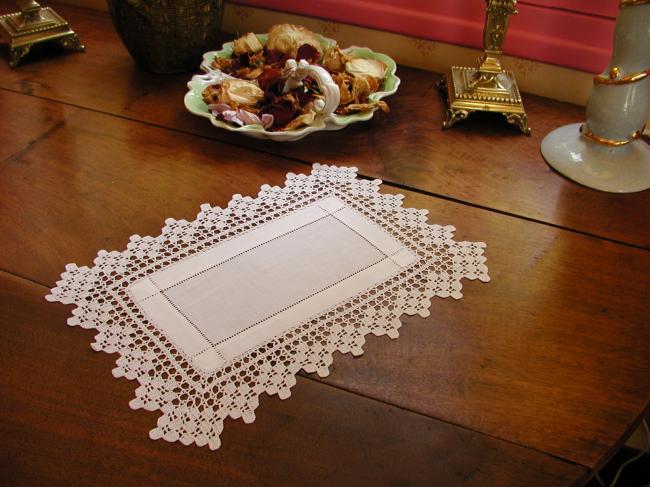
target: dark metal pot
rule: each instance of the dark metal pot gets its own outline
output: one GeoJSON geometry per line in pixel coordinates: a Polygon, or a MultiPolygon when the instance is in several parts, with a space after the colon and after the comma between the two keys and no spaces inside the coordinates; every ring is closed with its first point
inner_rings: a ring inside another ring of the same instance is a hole
{"type": "Polygon", "coordinates": [[[223,0],[108,0],[109,9],[115,28],[129,52],[139,66],[155,73],[166,74],[183,72],[198,68],[203,52],[218,48],[219,33],[223,14],[223,0]]]}

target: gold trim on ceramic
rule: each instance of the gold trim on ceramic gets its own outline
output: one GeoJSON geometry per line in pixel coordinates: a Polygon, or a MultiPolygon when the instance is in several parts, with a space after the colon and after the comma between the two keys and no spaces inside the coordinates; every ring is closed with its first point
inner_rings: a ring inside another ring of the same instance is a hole
{"type": "Polygon", "coordinates": [[[645,129],[645,126],[638,130],[632,133],[628,139],[622,140],[610,139],[606,138],[596,135],[591,132],[586,128],[585,124],[580,125],[580,134],[585,137],[601,145],[612,147],[617,147],[625,145],[641,137],[642,134],[645,129]]]}
{"type": "Polygon", "coordinates": [[[610,72],[609,78],[602,75],[595,76],[593,80],[595,84],[616,85],[627,84],[636,82],[644,79],[650,75],[650,68],[642,71],[630,74],[620,78],[617,77],[620,75],[620,68],[614,67],[610,72]]]}

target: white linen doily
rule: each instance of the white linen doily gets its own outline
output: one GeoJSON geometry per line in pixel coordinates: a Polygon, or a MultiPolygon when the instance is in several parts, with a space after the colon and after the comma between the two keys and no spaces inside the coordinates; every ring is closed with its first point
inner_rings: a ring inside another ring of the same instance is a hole
{"type": "Polygon", "coordinates": [[[204,205],[194,222],[168,220],[159,237],[132,236],[125,252],[99,252],[92,268],[69,265],[47,299],[77,306],[67,323],[98,330],[92,349],[120,355],[112,374],[140,382],[130,406],[163,412],[150,438],[218,448],[224,419],[229,416],[252,423],[261,392],[288,398],[298,370],[327,376],[334,351],[361,355],[367,333],[397,337],[401,314],[427,316],[432,296],[461,298],[461,278],[489,281],[482,242],[454,242],[453,227],[427,224],[427,211],[401,207],[403,196],[379,194],[380,180],[371,181],[356,179],[356,169],[315,164],[310,176],[289,173],[284,188],[263,186],[257,198],[234,196],[226,209],[204,205]]]}

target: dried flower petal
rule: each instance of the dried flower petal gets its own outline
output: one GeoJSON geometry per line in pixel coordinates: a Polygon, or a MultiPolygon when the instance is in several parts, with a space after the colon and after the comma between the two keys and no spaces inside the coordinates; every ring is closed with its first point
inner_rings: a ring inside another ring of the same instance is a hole
{"type": "Polygon", "coordinates": [[[248,55],[249,54],[244,53],[239,55],[238,55],[236,63],[241,67],[248,67],[250,64],[250,59],[248,55]]]}
{"type": "Polygon", "coordinates": [[[339,106],[350,104],[354,99],[352,90],[353,80],[352,76],[343,72],[332,76],[335,83],[339,86],[340,98],[339,106]]]}
{"type": "Polygon", "coordinates": [[[220,119],[240,126],[249,125],[259,125],[266,129],[272,126],[273,122],[273,116],[266,114],[262,115],[261,118],[254,113],[244,109],[233,110],[226,106],[228,109],[222,111],[218,114],[220,119]]]}
{"type": "Polygon", "coordinates": [[[345,62],[345,69],[348,73],[353,74],[368,75],[380,79],[384,78],[387,67],[382,61],[376,59],[356,58],[345,62]]]}
{"type": "Polygon", "coordinates": [[[304,125],[312,125],[315,119],[316,114],[313,110],[303,114],[295,118],[286,125],[282,130],[292,130],[300,127],[304,125]]]}
{"type": "Polygon", "coordinates": [[[238,112],[238,118],[246,125],[262,125],[261,119],[255,114],[246,110],[240,109],[238,112]]]}
{"type": "Polygon", "coordinates": [[[315,34],[311,31],[302,26],[291,24],[279,24],[271,27],[268,34],[268,39],[266,45],[267,49],[278,51],[295,58],[299,47],[305,44],[309,44],[317,50],[320,55],[322,55],[322,48],[315,34]]]}
{"type": "Polygon", "coordinates": [[[264,69],[263,67],[259,67],[251,68],[253,67],[248,67],[237,71],[236,73],[236,77],[244,78],[245,79],[252,80],[256,79],[263,73],[264,69]]]}
{"type": "Polygon", "coordinates": [[[304,59],[313,64],[317,62],[321,59],[321,54],[314,47],[309,44],[304,44],[299,47],[297,51],[296,58],[298,61],[304,59]]]}
{"type": "Polygon", "coordinates": [[[209,85],[203,90],[202,95],[203,100],[207,105],[211,105],[220,103],[220,85],[209,85]]]}
{"type": "Polygon", "coordinates": [[[389,108],[386,102],[380,100],[378,101],[372,101],[367,103],[351,104],[343,107],[339,106],[336,111],[337,114],[345,115],[358,112],[364,111],[370,109],[379,108],[385,112],[389,112],[389,108]]]}
{"type": "Polygon", "coordinates": [[[268,45],[267,44],[266,55],[266,63],[271,66],[276,67],[283,67],[286,61],[289,57],[288,55],[278,51],[272,49],[268,49],[268,45]]]}
{"type": "Polygon", "coordinates": [[[262,126],[266,129],[268,129],[272,127],[274,123],[274,118],[272,114],[265,113],[261,115],[262,126]]]}
{"type": "Polygon", "coordinates": [[[338,45],[335,44],[327,48],[323,56],[322,64],[329,72],[336,73],[345,70],[345,60],[346,56],[341,50],[338,45]]]}
{"type": "Polygon", "coordinates": [[[376,91],[379,87],[379,83],[375,77],[367,75],[355,75],[353,81],[353,92],[354,98],[356,102],[361,102],[365,101],[370,94],[376,91]]]}
{"type": "Polygon", "coordinates": [[[263,66],[266,62],[265,58],[264,51],[260,51],[260,52],[253,54],[249,54],[249,62],[251,66],[263,66]]]}
{"type": "Polygon", "coordinates": [[[236,110],[226,110],[221,113],[221,117],[226,121],[243,127],[244,123],[241,119],[239,119],[237,115],[238,115],[236,110]]]}
{"type": "Polygon", "coordinates": [[[211,64],[212,67],[220,70],[226,72],[230,69],[231,69],[233,60],[229,58],[225,58],[217,56],[216,55],[211,64]]]}
{"type": "Polygon", "coordinates": [[[274,116],[273,124],[273,128],[277,129],[285,126],[293,119],[297,112],[295,103],[291,99],[285,98],[277,98],[272,104],[264,108],[262,112],[274,116]]]}
{"type": "Polygon", "coordinates": [[[220,104],[212,104],[208,105],[208,108],[214,116],[221,115],[224,111],[228,110],[232,110],[231,109],[230,105],[218,103],[220,104]]]}
{"type": "Polygon", "coordinates": [[[282,77],[282,73],[280,69],[276,68],[268,68],[263,71],[260,75],[257,80],[260,87],[267,93],[271,91],[277,94],[280,94],[284,85],[285,81],[282,77]]]}
{"type": "Polygon", "coordinates": [[[258,85],[251,81],[238,79],[226,79],[221,83],[220,99],[220,103],[225,103],[236,107],[240,105],[247,106],[252,106],[264,99],[264,92],[258,85]]]}
{"type": "Polygon", "coordinates": [[[298,91],[296,94],[298,101],[301,106],[305,106],[312,102],[316,97],[315,93],[314,93],[310,91],[298,91]]]}
{"type": "Polygon", "coordinates": [[[233,52],[237,55],[248,53],[255,53],[259,52],[263,50],[263,46],[255,34],[250,32],[241,36],[233,41],[233,52]]]}

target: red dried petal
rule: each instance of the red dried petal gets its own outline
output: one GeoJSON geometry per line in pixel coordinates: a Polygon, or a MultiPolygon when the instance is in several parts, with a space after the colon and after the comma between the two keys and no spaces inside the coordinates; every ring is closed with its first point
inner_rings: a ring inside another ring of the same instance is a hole
{"type": "Polygon", "coordinates": [[[315,63],[319,61],[321,57],[321,55],[318,50],[309,44],[304,44],[299,47],[296,57],[297,61],[304,59],[311,63],[315,63]]]}
{"type": "Polygon", "coordinates": [[[271,92],[279,92],[280,85],[284,83],[281,70],[276,68],[267,68],[257,79],[259,85],[266,93],[271,92]]]}
{"type": "Polygon", "coordinates": [[[283,67],[285,62],[289,58],[286,54],[270,49],[265,51],[266,53],[266,58],[267,64],[275,66],[283,67]]]}
{"type": "Polygon", "coordinates": [[[249,54],[245,53],[240,55],[239,54],[238,59],[239,65],[242,67],[248,67],[250,64],[249,54]]]}
{"type": "Polygon", "coordinates": [[[315,99],[315,97],[316,97],[314,93],[302,91],[303,92],[297,92],[296,95],[299,102],[301,106],[304,106],[315,99]]]}
{"type": "Polygon", "coordinates": [[[291,121],[295,117],[296,113],[292,103],[287,100],[280,100],[265,108],[261,113],[267,113],[273,115],[274,118],[273,127],[275,129],[283,127],[291,121]]]}

